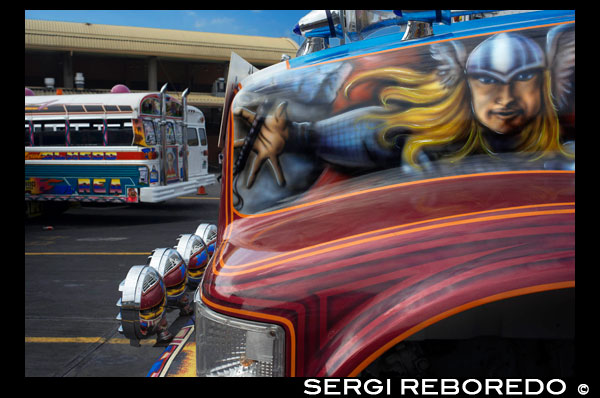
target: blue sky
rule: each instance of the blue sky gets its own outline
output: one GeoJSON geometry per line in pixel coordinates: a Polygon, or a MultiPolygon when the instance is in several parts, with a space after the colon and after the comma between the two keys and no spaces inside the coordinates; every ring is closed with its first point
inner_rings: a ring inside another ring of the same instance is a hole
{"type": "Polygon", "coordinates": [[[25,19],[33,19],[72,22],[86,22],[98,24],[144,27],[233,34],[275,37],[288,37],[294,39],[299,45],[304,40],[291,31],[300,19],[311,10],[25,10],[25,19]]]}

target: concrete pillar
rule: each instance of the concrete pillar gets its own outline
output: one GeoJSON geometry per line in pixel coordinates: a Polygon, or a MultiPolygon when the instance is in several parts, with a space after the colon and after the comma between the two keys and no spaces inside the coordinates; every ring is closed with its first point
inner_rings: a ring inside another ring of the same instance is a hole
{"type": "Polygon", "coordinates": [[[158,90],[157,85],[157,58],[155,57],[150,57],[148,60],[148,90],[151,91],[156,91],[158,90]]]}
{"type": "Polygon", "coordinates": [[[74,77],[72,61],[72,52],[67,52],[63,54],[63,88],[74,88],[74,77]]]}

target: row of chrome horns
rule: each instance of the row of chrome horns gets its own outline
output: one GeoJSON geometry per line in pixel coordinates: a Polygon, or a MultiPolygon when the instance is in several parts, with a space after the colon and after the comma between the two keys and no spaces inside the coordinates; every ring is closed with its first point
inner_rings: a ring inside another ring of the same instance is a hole
{"type": "Polygon", "coordinates": [[[370,33],[385,27],[397,25],[405,25],[412,21],[447,24],[451,24],[451,10],[395,10],[391,11],[373,10],[313,10],[299,20],[293,31],[297,34],[306,37],[343,38],[347,35],[351,41],[360,40],[370,33]]]}
{"type": "Polygon", "coordinates": [[[119,331],[130,340],[131,345],[138,346],[140,340],[148,338],[162,330],[166,330],[166,307],[183,309],[188,304],[187,290],[194,290],[199,286],[205,269],[214,252],[217,234],[217,227],[213,224],[204,223],[199,225],[194,234],[184,234],[179,236],[177,245],[173,248],[156,248],[149,257],[145,265],[136,265],[131,267],[126,277],[119,285],[120,297],[116,305],[121,308],[116,320],[120,320],[119,331]]]}

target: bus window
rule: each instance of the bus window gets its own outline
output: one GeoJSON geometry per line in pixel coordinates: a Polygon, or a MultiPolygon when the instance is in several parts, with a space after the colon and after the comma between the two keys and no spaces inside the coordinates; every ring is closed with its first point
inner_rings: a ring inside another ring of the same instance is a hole
{"type": "Polygon", "coordinates": [[[175,144],[175,138],[174,125],[172,122],[168,121],[166,124],[166,131],[167,143],[168,145],[172,145],[175,144]]]}
{"type": "Polygon", "coordinates": [[[206,132],[204,128],[199,128],[200,141],[203,146],[207,145],[207,141],[206,132]]]}
{"type": "Polygon", "coordinates": [[[70,130],[71,146],[104,146],[103,130],[104,126],[103,120],[94,119],[96,120],[70,120],[69,126],[70,130]]]}
{"type": "Polygon", "coordinates": [[[159,123],[157,120],[153,120],[152,122],[153,124],[156,137],[156,140],[157,144],[162,144],[162,131],[159,123]]]}
{"type": "Polygon", "coordinates": [[[25,124],[25,146],[32,146],[31,143],[30,139],[31,135],[31,129],[33,129],[33,124],[30,124],[26,119],[25,124]]]}
{"type": "Polygon", "coordinates": [[[65,127],[65,120],[45,120],[43,121],[35,121],[33,125],[34,131],[34,146],[66,146],[65,127]]]}
{"type": "Polygon", "coordinates": [[[166,111],[167,116],[180,117],[184,116],[183,115],[183,106],[179,103],[172,100],[174,99],[168,98],[167,98],[166,111]]]}
{"type": "Polygon", "coordinates": [[[132,146],[134,138],[133,125],[130,119],[108,119],[107,122],[107,130],[108,146],[132,146]]]}
{"type": "Polygon", "coordinates": [[[143,120],[144,131],[146,143],[149,145],[156,145],[157,143],[157,138],[155,132],[155,128],[154,124],[152,120],[143,120]]]}
{"type": "MultiPolygon", "coordinates": [[[[187,131],[187,136],[188,146],[198,146],[199,144],[197,133],[195,128],[189,128],[188,126],[187,131]]],[[[26,134],[28,130],[26,125],[26,127],[26,134]]]]}
{"type": "Polygon", "coordinates": [[[159,115],[160,113],[160,104],[158,99],[154,98],[146,98],[142,103],[142,111],[140,111],[144,114],[155,115],[159,115]]]}
{"type": "Polygon", "coordinates": [[[183,137],[182,128],[181,124],[176,123],[174,126],[175,128],[175,137],[177,144],[182,145],[183,143],[183,137]]]}

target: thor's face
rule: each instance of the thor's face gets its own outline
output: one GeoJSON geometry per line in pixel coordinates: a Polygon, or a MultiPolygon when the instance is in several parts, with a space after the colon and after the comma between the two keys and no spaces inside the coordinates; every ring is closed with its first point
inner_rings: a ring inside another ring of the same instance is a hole
{"type": "Polygon", "coordinates": [[[542,76],[540,70],[528,70],[516,74],[508,81],[503,81],[496,77],[484,74],[469,76],[468,80],[472,96],[472,105],[475,116],[483,125],[500,134],[509,134],[520,130],[540,112],[542,102],[541,98],[542,76]]]}
{"type": "Polygon", "coordinates": [[[500,134],[508,134],[519,131],[539,113],[542,107],[543,70],[545,69],[545,56],[540,46],[532,40],[522,35],[511,32],[505,32],[493,36],[485,40],[473,50],[468,59],[466,67],[467,77],[472,96],[472,108],[477,120],[490,129],[500,134]]]}

